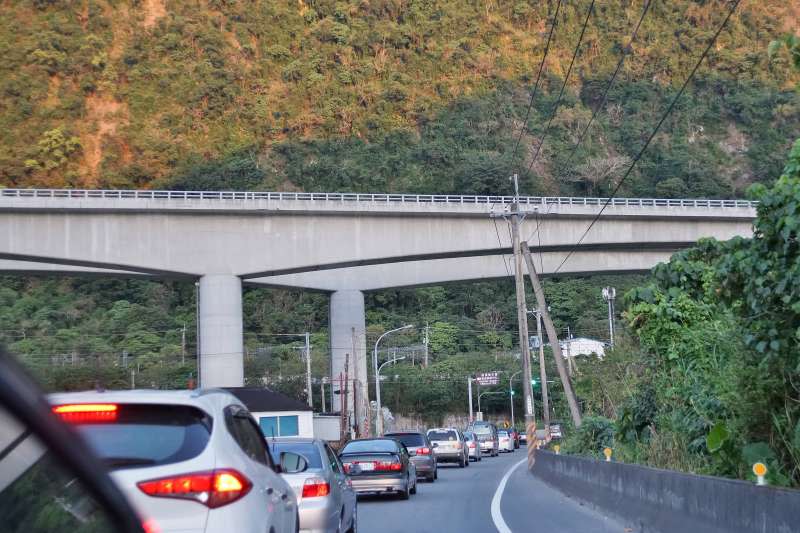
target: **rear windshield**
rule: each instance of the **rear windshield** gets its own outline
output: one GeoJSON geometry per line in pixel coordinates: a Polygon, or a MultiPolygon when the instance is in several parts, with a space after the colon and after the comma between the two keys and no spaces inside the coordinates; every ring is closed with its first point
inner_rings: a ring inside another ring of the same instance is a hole
{"type": "Polygon", "coordinates": [[[143,467],[168,464],[187,460],[196,457],[205,449],[210,437],[212,426],[212,420],[207,414],[193,407],[174,405],[142,405],[122,404],[118,406],[116,418],[110,421],[85,422],[73,423],[97,455],[104,460],[110,468],[124,468],[143,467]]]}
{"type": "Polygon", "coordinates": [[[472,430],[477,434],[491,434],[492,432],[491,426],[486,425],[484,426],[475,426],[472,430]]]}
{"type": "Polygon", "coordinates": [[[504,430],[499,430],[498,432],[498,436],[508,436],[508,432],[504,430]]]}
{"type": "Polygon", "coordinates": [[[276,441],[274,444],[270,443],[270,449],[277,462],[281,452],[291,452],[301,455],[306,458],[310,469],[322,469],[322,465],[321,458],[318,447],[314,443],[308,442],[288,442],[276,441]]]}
{"type": "Polygon", "coordinates": [[[391,434],[385,435],[395,439],[403,443],[407,448],[414,447],[420,447],[425,446],[425,440],[423,436],[417,433],[410,433],[406,434],[391,434]]]}
{"type": "Polygon", "coordinates": [[[390,452],[395,453],[399,451],[398,445],[395,441],[386,439],[387,440],[375,440],[353,441],[347,444],[342,451],[343,454],[356,453],[385,452],[390,452]]]}
{"type": "Polygon", "coordinates": [[[436,430],[432,430],[428,432],[428,438],[432,441],[453,441],[458,440],[458,436],[456,432],[457,431],[449,430],[440,431],[436,430]]]}
{"type": "Polygon", "coordinates": [[[464,435],[465,440],[470,441],[476,440],[476,436],[473,433],[469,432],[465,432],[464,435]]]}

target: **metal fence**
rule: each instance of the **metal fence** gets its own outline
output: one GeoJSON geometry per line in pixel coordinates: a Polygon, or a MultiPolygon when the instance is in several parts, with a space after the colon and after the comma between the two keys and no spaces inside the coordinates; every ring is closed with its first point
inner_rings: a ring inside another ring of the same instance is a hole
{"type": "MultiPolygon", "coordinates": [[[[128,199],[171,200],[249,200],[324,202],[362,202],[376,204],[470,204],[482,205],[510,204],[514,202],[513,196],[456,195],[373,194],[353,193],[269,192],[233,191],[169,191],[147,190],[100,190],[56,189],[0,189],[0,197],[23,198],[128,199]]],[[[557,205],[603,206],[608,202],[610,206],[641,207],[686,207],[709,208],[755,208],[758,202],[732,199],[669,199],[647,198],[614,198],[610,201],[606,198],[578,197],[527,197],[520,197],[520,203],[524,205],[546,206],[557,205]]]]}

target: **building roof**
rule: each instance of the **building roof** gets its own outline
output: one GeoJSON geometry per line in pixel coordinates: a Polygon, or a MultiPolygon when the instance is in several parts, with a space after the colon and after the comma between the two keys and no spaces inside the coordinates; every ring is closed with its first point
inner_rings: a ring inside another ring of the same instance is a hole
{"type": "Polygon", "coordinates": [[[313,409],[303,402],[267,388],[255,387],[227,387],[224,389],[235,395],[251,412],[280,411],[312,411],[313,409]]]}

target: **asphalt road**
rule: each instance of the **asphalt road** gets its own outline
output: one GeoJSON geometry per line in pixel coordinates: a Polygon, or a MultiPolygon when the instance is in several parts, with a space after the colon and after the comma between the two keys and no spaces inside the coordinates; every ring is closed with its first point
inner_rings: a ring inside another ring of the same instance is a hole
{"type": "MultiPolygon", "coordinates": [[[[427,532],[435,533],[460,532],[492,533],[498,531],[491,509],[493,497],[505,474],[517,463],[525,459],[525,447],[521,448],[514,453],[504,454],[497,458],[484,457],[482,461],[461,469],[454,465],[440,465],[438,480],[432,484],[420,481],[417,492],[408,502],[391,497],[363,497],[359,499],[359,529],[362,533],[427,532]]],[[[625,527],[617,522],[575,502],[531,476],[523,464],[514,470],[508,479],[500,500],[499,513],[507,526],[513,532],[580,533],[625,533],[625,527]]]]}

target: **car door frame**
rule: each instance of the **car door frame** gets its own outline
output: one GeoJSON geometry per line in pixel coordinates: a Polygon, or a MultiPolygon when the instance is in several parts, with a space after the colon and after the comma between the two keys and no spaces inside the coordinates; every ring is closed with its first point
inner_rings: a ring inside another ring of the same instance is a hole
{"type": "Polygon", "coordinates": [[[330,471],[331,480],[335,479],[337,485],[339,489],[339,505],[344,508],[345,514],[343,518],[343,527],[350,523],[353,518],[356,502],[355,492],[348,483],[348,478],[344,473],[344,469],[338,456],[328,444],[326,441],[319,441],[324,453],[328,459],[328,468],[330,471]]]}
{"type": "Polygon", "coordinates": [[[297,503],[293,493],[288,485],[279,474],[279,464],[274,461],[262,432],[258,427],[249,411],[242,405],[233,403],[224,408],[225,426],[230,436],[245,456],[244,460],[254,464],[259,474],[259,491],[266,507],[270,503],[281,511],[273,524],[278,531],[291,531],[297,512],[297,503]],[[255,432],[259,445],[264,451],[264,463],[251,456],[228,425],[229,418],[235,423],[239,423],[255,432]],[[287,505],[291,502],[291,506],[287,505]]]}

